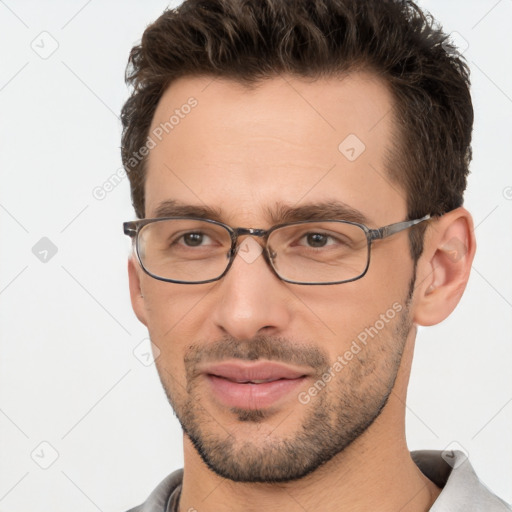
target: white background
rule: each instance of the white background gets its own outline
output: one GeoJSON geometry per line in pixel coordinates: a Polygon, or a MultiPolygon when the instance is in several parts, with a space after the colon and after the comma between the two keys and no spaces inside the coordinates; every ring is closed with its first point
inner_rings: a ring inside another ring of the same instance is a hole
{"type": "MultiPolygon", "coordinates": [[[[122,511],[143,501],[161,479],[182,464],[181,432],[162,391],[153,365],[146,368],[132,353],[147,335],[132,313],[129,301],[126,267],[129,240],[122,234],[121,221],[133,219],[127,178],[100,200],[92,195],[121,168],[119,111],[128,94],[122,77],[130,48],[141,38],[144,27],[163,11],[166,1],[106,2],[81,0],[48,2],[0,0],[0,235],[0,331],[0,511],[122,511]],[[57,247],[57,253],[44,264],[31,250],[45,236],[57,247]],[[45,60],[30,45],[42,52],[59,47],[45,60]],[[47,470],[38,466],[51,463],[55,449],[59,456],[47,470]]],[[[465,54],[471,66],[475,109],[474,158],[465,205],[475,217],[478,251],[468,288],[460,306],[444,324],[420,331],[409,393],[407,423],[409,447],[442,449],[454,441],[466,449],[481,479],[506,501],[512,501],[512,199],[511,146],[512,141],[511,0],[421,1],[467,47],[465,54]]]]}

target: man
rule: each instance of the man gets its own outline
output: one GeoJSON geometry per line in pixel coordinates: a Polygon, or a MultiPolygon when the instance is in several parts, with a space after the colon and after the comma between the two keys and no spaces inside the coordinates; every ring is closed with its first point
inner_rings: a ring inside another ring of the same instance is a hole
{"type": "Polygon", "coordinates": [[[163,387],[184,431],[184,470],[168,476],[136,511],[340,510],[419,511],[511,510],[481,484],[461,451],[452,453],[453,463],[439,452],[409,452],[405,440],[405,400],[417,326],[438,324],[454,310],[465,289],[475,251],[472,217],[462,206],[468,171],[473,116],[467,68],[441,30],[411,2],[372,0],[319,0],[243,2],[235,0],[187,1],[178,9],[167,11],[145,31],[141,44],[132,50],[127,76],[134,89],[123,109],[123,161],[131,182],[133,203],[139,221],[125,223],[125,233],[134,239],[134,253],[128,264],[133,311],[149,330],[163,387]]]}

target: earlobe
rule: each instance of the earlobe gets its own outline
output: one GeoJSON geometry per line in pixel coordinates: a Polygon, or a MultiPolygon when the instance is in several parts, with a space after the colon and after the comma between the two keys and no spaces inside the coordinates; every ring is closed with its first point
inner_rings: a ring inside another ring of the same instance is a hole
{"type": "Polygon", "coordinates": [[[418,277],[420,277],[414,315],[414,321],[421,326],[434,325],[442,321],[449,316],[459,302],[467,284],[476,247],[472,217],[464,208],[460,207],[444,215],[433,222],[425,236],[424,251],[418,263],[418,277]]]}
{"type": "Polygon", "coordinates": [[[128,266],[129,284],[132,307],[139,321],[147,326],[146,310],[144,296],[141,289],[141,283],[139,273],[139,267],[132,255],[128,260],[128,266]]]}

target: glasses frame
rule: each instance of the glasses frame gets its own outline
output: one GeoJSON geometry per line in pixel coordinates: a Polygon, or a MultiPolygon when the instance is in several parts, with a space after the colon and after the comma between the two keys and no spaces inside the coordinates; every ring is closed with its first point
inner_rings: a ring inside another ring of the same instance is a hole
{"type": "Polygon", "coordinates": [[[363,224],[344,220],[336,219],[307,220],[280,224],[273,226],[267,230],[262,229],[241,227],[233,228],[221,222],[209,219],[185,216],[154,218],[123,222],[124,234],[132,238],[136,256],[141,267],[146,274],[160,281],[181,284],[203,284],[218,281],[226,275],[233,263],[239,249],[238,240],[240,236],[248,235],[265,239],[265,246],[262,254],[275,275],[282,281],[293,284],[306,285],[331,285],[351,282],[361,279],[367,273],[371,258],[371,248],[374,241],[384,239],[427,220],[431,219],[432,215],[428,214],[418,219],[403,221],[372,229],[363,224]],[[351,279],[331,282],[304,282],[289,280],[281,277],[273,265],[267,242],[271,233],[281,228],[294,225],[306,224],[313,222],[333,222],[347,224],[359,227],[365,233],[367,241],[367,265],[361,274],[351,279]],[[224,271],[219,277],[201,281],[183,281],[166,278],[153,274],[144,266],[139,253],[139,234],[143,228],[149,224],[168,220],[190,220],[206,222],[222,227],[229,233],[231,240],[231,246],[229,254],[230,259],[224,271]]]}

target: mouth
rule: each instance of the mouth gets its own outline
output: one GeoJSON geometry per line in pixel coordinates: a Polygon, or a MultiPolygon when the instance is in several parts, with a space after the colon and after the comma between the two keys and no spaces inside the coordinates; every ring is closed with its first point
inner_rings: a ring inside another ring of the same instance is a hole
{"type": "Polygon", "coordinates": [[[302,369],[293,367],[270,361],[247,362],[233,361],[211,365],[202,369],[215,398],[223,405],[231,408],[252,409],[261,409],[274,405],[290,396],[306,379],[309,374],[302,369]]]}

